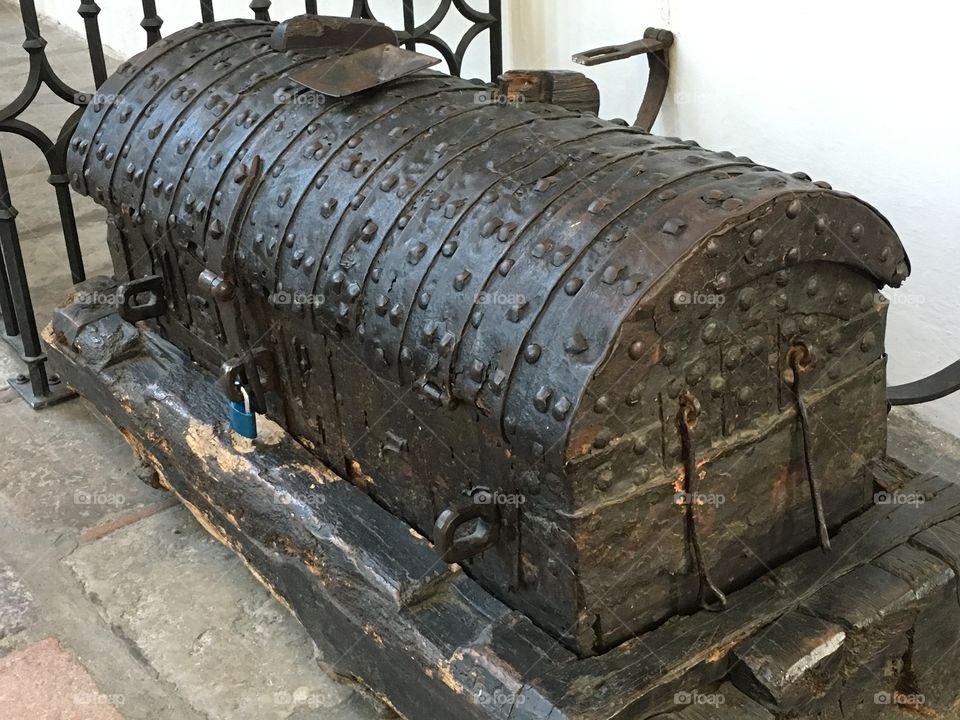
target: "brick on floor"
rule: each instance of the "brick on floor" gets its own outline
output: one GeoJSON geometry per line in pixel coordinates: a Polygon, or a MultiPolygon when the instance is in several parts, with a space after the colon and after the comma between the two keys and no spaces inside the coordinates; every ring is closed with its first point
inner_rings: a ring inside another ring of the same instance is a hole
{"type": "Polygon", "coordinates": [[[52,637],[0,658],[0,716],[5,720],[122,720],[122,716],[113,705],[123,704],[123,696],[107,696],[101,693],[84,667],[52,637]]]}

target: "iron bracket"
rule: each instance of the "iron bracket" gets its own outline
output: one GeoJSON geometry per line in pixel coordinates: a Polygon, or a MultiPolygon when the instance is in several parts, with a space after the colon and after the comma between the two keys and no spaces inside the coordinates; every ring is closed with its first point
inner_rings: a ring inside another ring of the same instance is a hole
{"type": "Polygon", "coordinates": [[[37,410],[52,406],[78,396],[75,391],[60,379],[59,375],[55,374],[46,375],[41,382],[37,383],[37,377],[46,359],[45,355],[39,358],[27,359],[29,374],[20,374],[14,377],[8,378],[8,384],[32,409],[37,410]],[[40,392],[35,388],[35,384],[40,386],[40,392]],[[42,392],[45,386],[47,392],[42,392]]]}
{"type": "Polygon", "coordinates": [[[119,315],[122,319],[133,324],[139,321],[158,317],[162,315],[165,309],[163,278],[158,275],[151,275],[120,285],[118,289],[119,315]],[[150,295],[146,301],[139,301],[142,295],[150,295]]]}
{"type": "Polygon", "coordinates": [[[475,503],[459,509],[446,509],[437,517],[434,527],[434,543],[437,551],[445,562],[450,563],[461,562],[477,555],[496,544],[499,536],[499,512],[496,505],[475,503]],[[463,526],[474,520],[478,521],[475,529],[465,536],[457,538],[456,533],[463,526]]]}
{"type": "Polygon", "coordinates": [[[667,30],[650,27],[646,29],[642,39],[630,43],[606,46],[585,51],[574,55],[573,60],[579,64],[593,66],[644,54],[648,56],[649,72],[645,93],[634,126],[650,132],[664,100],[669,80],[669,60],[668,51],[674,42],[674,34],[667,30]]]}
{"type": "Polygon", "coordinates": [[[275,376],[270,351],[263,347],[258,346],[247,353],[227,359],[221,366],[221,384],[224,392],[229,400],[242,403],[244,399],[239,387],[257,388],[259,395],[251,396],[251,404],[257,412],[264,413],[266,409],[262,394],[265,390],[276,390],[275,376]],[[255,378],[251,373],[256,373],[255,378]]]}
{"type": "Polygon", "coordinates": [[[300,15],[279,24],[271,35],[271,47],[278,52],[293,50],[305,52],[336,51],[327,57],[323,57],[289,74],[290,79],[308,88],[330,97],[343,97],[372,88],[439,63],[440,59],[399,47],[398,37],[395,32],[382,23],[368,19],[307,15],[300,15]]]}

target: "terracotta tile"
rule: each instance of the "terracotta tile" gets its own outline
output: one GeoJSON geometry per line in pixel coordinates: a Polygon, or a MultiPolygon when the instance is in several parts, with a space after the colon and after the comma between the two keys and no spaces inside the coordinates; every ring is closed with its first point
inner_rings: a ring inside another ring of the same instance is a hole
{"type": "Polygon", "coordinates": [[[52,637],[0,658],[0,716],[5,720],[122,720],[122,716],[113,705],[123,703],[123,696],[107,696],[101,693],[84,667],[52,637]]]}

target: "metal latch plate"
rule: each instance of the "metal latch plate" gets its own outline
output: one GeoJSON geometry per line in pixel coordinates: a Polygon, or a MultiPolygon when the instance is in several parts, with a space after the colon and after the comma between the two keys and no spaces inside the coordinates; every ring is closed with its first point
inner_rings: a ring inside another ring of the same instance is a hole
{"type": "Polygon", "coordinates": [[[438,64],[440,59],[387,44],[377,46],[341,55],[320,59],[290,74],[290,78],[296,82],[325,95],[338,98],[360,92],[438,64]]]}

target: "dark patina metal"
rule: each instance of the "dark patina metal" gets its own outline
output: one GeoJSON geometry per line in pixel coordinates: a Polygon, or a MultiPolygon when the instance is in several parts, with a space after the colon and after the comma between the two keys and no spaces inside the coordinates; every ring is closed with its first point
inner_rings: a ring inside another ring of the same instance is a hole
{"type": "MultiPolygon", "coordinates": [[[[29,56],[29,71],[22,89],[7,106],[0,108],[0,132],[23,136],[40,151],[50,170],[50,180],[63,232],[71,281],[76,284],[86,278],[65,166],[66,147],[83,108],[90,103],[95,93],[69,87],[50,65],[34,0],[19,0],[25,38],[23,47],[29,56]],[[54,138],[21,117],[44,85],[64,101],[78,107],[54,138]]],[[[47,377],[45,352],[39,337],[16,224],[16,211],[0,155],[0,337],[11,345],[27,367],[27,373],[10,381],[13,388],[37,410],[75,396],[57,377],[47,377]]],[[[376,22],[368,0],[353,0],[350,17],[340,22],[351,33],[359,26],[367,42],[382,35],[369,32],[369,25],[379,25],[392,42],[400,41],[412,52],[420,43],[432,47],[442,56],[450,72],[458,76],[467,49],[485,32],[489,38],[490,76],[495,79],[502,70],[501,0],[489,0],[487,12],[475,9],[464,0],[441,0],[428,19],[418,23],[412,3],[402,0],[404,29],[397,34],[376,22]],[[469,24],[453,46],[439,34],[439,26],[454,12],[469,24]]],[[[83,21],[93,80],[97,88],[106,80],[107,72],[99,26],[100,5],[93,0],[82,0],[77,10],[83,21]]],[[[141,23],[148,47],[160,40],[163,23],[154,0],[142,0],[143,19],[141,23]]],[[[292,35],[292,42],[315,42],[314,34],[307,32],[317,13],[317,0],[305,0],[306,17],[301,15],[292,35]]],[[[249,7],[257,21],[269,21],[271,0],[251,0],[249,7]]],[[[199,0],[201,22],[214,22],[214,0],[199,0]]],[[[336,28],[327,22],[325,27],[335,35],[324,39],[327,44],[336,39],[336,28]]],[[[339,41],[351,39],[348,34],[339,41]]]]}
{"type": "Polygon", "coordinates": [[[740,156],[600,120],[594,114],[498,95],[491,87],[424,70],[336,99],[290,79],[319,61],[348,68],[357,48],[300,38],[295,49],[277,50],[272,23],[232,20],[191,28],[157,42],[107,80],[102,94],[117,101],[90,104],[73,136],[68,157],[72,186],[108,207],[112,217],[111,250],[119,282],[161,275],[167,308],[157,321],[164,334],[210,372],[222,373],[226,395],[245,387],[254,407],[285,426],[325,463],[436,543],[445,560],[462,562],[476,580],[581,656],[600,653],[678,613],[721,604],[725,594],[808,548],[871,503],[872,482],[863,468],[883,453],[885,435],[884,302],[876,289],[902,282],[910,267],[895,233],[874,209],[802,174],[787,175],[740,156]],[[812,349],[800,388],[793,354],[799,345],[812,349]]]}
{"type": "Polygon", "coordinates": [[[647,131],[651,130],[664,100],[669,82],[669,48],[673,45],[674,37],[670,31],[651,27],[646,30],[642,39],[629,43],[592,49],[572,56],[574,61],[587,67],[625,59],[639,55],[647,55],[649,71],[643,99],[633,125],[647,131]]]}

